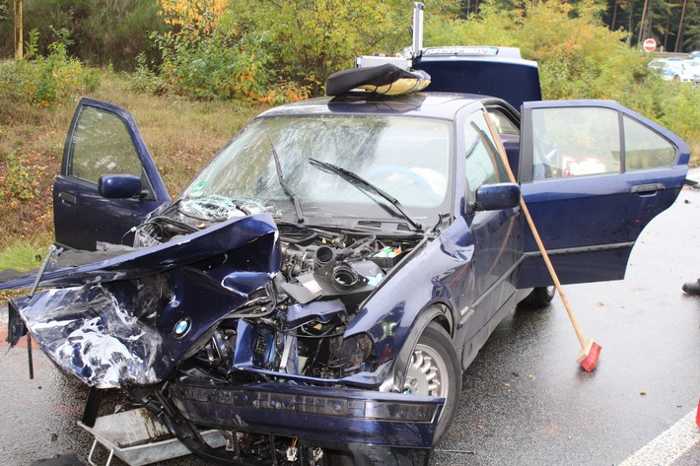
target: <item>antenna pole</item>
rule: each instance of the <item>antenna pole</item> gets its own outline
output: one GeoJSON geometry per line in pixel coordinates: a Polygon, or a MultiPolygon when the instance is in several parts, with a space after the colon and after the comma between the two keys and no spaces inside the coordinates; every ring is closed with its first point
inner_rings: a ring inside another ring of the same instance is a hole
{"type": "Polygon", "coordinates": [[[413,23],[413,35],[412,52],[413,58],[417,58],[422,54],[423,44],[423,18],[425,5],[421,2],[414,2],[413,23]]]}

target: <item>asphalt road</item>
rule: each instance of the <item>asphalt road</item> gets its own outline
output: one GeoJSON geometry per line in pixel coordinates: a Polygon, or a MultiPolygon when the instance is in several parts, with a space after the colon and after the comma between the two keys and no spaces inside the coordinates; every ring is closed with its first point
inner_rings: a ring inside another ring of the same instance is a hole
{"type": "MultiPolygon", "coordinates": [[[[464,385],[456,421],[433,455],[433,465],[614,465],[671,464],[683,466],[700,465],[700,433],[689,421],[700,399],[700,299],[681,294],[680,283],[700,277],[700,191],[685,190],[673,207],[652,222],[636,243],[624,281],[570,286],[566,287],[585,331],[602,343],[603,351],[598,369],[593,375],[580,372],[576,364],[577,344],[558,297],[546,311],[518,313],[503,321],[464,376],[464,385]]],[[[74,425],[82,411],[86,391],[73,380],[61,375],[42,355],[35,355],[36,380],[27,380],[26,352],[16,349],[6,354],[0,343],[0,465],[21,466],[59,454],[76,453],[84,459],[89,449],[91,439],[74,425]]],[[[191,458],[169,462],[167,466],[205,464],[191,458]]]]}

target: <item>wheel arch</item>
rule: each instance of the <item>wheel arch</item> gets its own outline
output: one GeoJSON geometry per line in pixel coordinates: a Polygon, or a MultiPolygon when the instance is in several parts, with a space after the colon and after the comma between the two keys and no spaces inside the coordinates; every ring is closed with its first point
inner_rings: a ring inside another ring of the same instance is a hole
{"type": "Polygon", "coordinates": [[[424,331],[431,323],[435,322],[443,328],[444,328],[452,340],[454,327],[451,309],[445,302],[432,302],[427,305],[418,313],[404,342],[394,361],[392,369],[395,383],[399,386],[403,385],[407,365],[413,351],[421,336],[424,331]]]}

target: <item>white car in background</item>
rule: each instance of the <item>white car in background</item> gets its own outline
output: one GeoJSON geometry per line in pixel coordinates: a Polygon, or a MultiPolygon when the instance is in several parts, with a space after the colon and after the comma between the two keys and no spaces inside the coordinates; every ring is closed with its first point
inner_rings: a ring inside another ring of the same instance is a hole
{"type": "Polygon", "coordinates": [[[696,85],[700,84],[700,56],[697,58],[683,61],[682,68],[681,81],[690,82],[696,85]]]}
{"type": "Polygon", "coordinates": [[[655,59],[649,62],[648,67],[660,73],[661,78],[668,81],[673,81],[690,82],[696,84],[700,84],[700,55],[698,58],[690,59],[669,58],[665,59],[655,59]]]}

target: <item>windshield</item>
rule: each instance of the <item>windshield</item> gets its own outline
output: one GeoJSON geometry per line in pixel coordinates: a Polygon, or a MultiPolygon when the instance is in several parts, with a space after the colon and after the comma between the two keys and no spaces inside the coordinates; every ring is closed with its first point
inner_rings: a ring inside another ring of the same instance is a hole
{"type": "Polygon", "coordinates": [[[194,181],[184,194],[185,199],[220,197],[241,201],[254,200],[293,213],[292,205],[281,184],[275,165],[274,149],[278,157],[285,184],[302,205],[304,214],[376,218],[391,218],[390,212],[341,176],[320,169],[309,162],[310,158],[330,163],[356,174],[397,199],[411,215],[420,218],[432,217],[445,211],[449,176],[451,128],[450,122],[445,120],[399,116],[357,115],[274,116],[255,120],[238,135],[194,181]]]}

